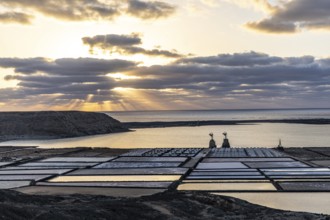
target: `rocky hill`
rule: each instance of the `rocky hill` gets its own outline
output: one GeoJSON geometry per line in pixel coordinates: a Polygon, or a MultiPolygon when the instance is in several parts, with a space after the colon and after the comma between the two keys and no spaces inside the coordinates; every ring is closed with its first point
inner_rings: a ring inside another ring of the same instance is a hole
{"type": "Polygon", "coordinates": [[[49,220],[54,219],[59,219],[63,220],[68,219],[85,219],[142,220],[152,219],[163,220],[188,220],[211,219],[242,220],[251,219],[255,220],[274,219],[299,220],[306,219],[325,220],[330,218],[326,215],[297,212],[283,211],[252,204],[238,199],[229,197],[212,195],[207,193],[197,192],[168,192],[144,197],[134,198],[118,198],[101,196],[83,195],[61,196],[49,196],[29,195],[7,190],[0,190],[0,208],[1,212],[0,219],[16,219],[14,220],[33,219],[37,220],[45,219],[49,220]]]}
{"type": "Polygon", "coordinates": [[[103,134],[128,131],[129,130],[118,121],[103,113],[69,111],[49,111],[47,112],[0,112],[0,141],[23,139],[48,139],[57,138],[76,137],[90,135],[103,134]]]}

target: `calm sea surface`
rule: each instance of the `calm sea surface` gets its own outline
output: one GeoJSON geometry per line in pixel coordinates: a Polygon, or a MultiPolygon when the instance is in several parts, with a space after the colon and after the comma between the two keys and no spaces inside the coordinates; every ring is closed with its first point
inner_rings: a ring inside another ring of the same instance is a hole
{"type": "MultiPolygon", "coordinates": [[[[12,141],[0,143],[0,146],[11,145],[25,146],[56,147],[60,148],[81,146],[98,147],[121,148],[172,147],[207,147],[209,140],[208,133],[213,132],[218,145],[222,144],[222,132],[227,131],[230,142],[233,147],[276,147],[280,138],[284,147],[330,147],[330,125],[315,125],[272,123],[259,123],[261,124],[214,126],[188,127],[154,128],[142,129],[137,129],[133,132],[91,136],[76,138],[37,141],[12,141]]],[[[106,112],[111,116],[123,122],[144,121],[162,121],[207,120],[238,120],[261,119],[275,119],[330,118],[330,109],[307,109],[303,110],[242,110],[198,111],[162,111],[128,112],[106,112]]]]}
{"type": "Polygon", "coordinates": [[[330,119],[330,109],[302,109],[280,110],[274,110],[270,109],[268,110],[201,110],[179,111],[145,111],[123,112],[104,112],[111,116],[123,122],[140,122],[163,121],[185,121],[208,120],[260,120],[283,119],[306,119],[323,118],[330,119]]]}

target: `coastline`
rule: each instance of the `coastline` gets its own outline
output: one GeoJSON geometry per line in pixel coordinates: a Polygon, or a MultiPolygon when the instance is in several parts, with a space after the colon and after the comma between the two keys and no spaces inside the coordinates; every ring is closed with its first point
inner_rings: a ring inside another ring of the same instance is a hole
{"type": "Polygon", "coordinates": [[[318,118],[280,119],[228,120],[177,120],[177,118],[173,118],[173,121],[152,121],[152,117],[145,121],[139,121],[121,122],[107,113],[91,112],[67,111],[45,111],[43,112],[0,112],[0,142],[20,140],[50,140],[68,138],[90,136],[101,134],[105,134],[126,132],[141,128],[160,128],[183,127],[214,126],[212,125],[249,125],[265,123],[278,123],[295,124],[318,125],[330,125],[330,118],[318,118]]]}
{"type": "Polygon", "coordinates": [[[325,119],[322,118],[318,119],[287,119],[265,120],[211,120],[189,121],[173,121],[169,122],[165,121],[143,122],[122,122],[123,125],[131,129],[138,128],[148,128],[169,127],[185,127],[189,126],[194,127],[199,126],[222,125],[244,125],[260,123],[280,123],[297,124],[301,124],[324,125],[329,125],[330,123],[330,119],[325,119]]]}

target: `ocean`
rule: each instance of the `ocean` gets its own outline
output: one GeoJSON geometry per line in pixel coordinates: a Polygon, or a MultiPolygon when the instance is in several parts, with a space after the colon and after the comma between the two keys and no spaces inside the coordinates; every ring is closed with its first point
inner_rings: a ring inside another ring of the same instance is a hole
{"type": "Polygon", "coordinates": [[[318,118],[330,119],[330,109],[251,109],[249,110],[193,110],[171,111],[140,111],[104,112],[117,119],[123,122],[140,122],[163,121],[181,121],[214,120],[261,120],[284,119],[314,119],[318,118]]]}
{"type": "MultiPolygon", "coordinates": [[[[59,148],[83,146],[92,147],[127,148],[138,148],[171,147],[175,148],[186,147],[208,147],[209,137],[209,133],[213,133],[218,146],[221,145],[223,137],[222,133],[226,131],[232,147],[277,147],[280,138],[284,147],[330,147],[330,125],[316,125],[296,124],[274,123],[257,123],[256,124],[228,125],[191,127],[177,127],[137,129],[132,132],[90,136],[75,138],[48,140],[10,141],[0,143],[0,146],[39,146],[45,148],[59,148]]],[[[270,110],[218,110],[196,111],[151,111],[119,112],[104,112],[123,122],[176,121],[217,120],[254,120],[261,119],[265,120],[278,119],[314,119],[318,118],[330,119],[330,109],[295,109],[277,110],[274,109],[270,110]]]]}

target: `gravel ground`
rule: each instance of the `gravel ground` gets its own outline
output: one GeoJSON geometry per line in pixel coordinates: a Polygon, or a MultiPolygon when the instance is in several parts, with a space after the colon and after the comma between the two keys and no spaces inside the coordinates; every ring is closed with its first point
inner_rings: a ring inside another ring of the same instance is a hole
{"type": "Polygon", "coordinates": [[[66,219],[133,219],[137,220],[142,219],[158,219],[156,220],[169,219],[174,220],[178,219],[182,220],[207,219],[224,219],[228,220],[235,219],[293,219],[297,220],[308,219],[330,219],[330,216],[299,212],[282,211],[251,204],[242,200],[229,197],[212,195],[207,193],[187,192],[166,192],[144,197],[136,198],[119,198],[100,196],[74,195],[72,196],[46,196],[28,195],[8,190],[2,190],[0,193],[0,219],[10,219],[14,220],[25,219],[45,219],[49,220],[66,219]]]}

